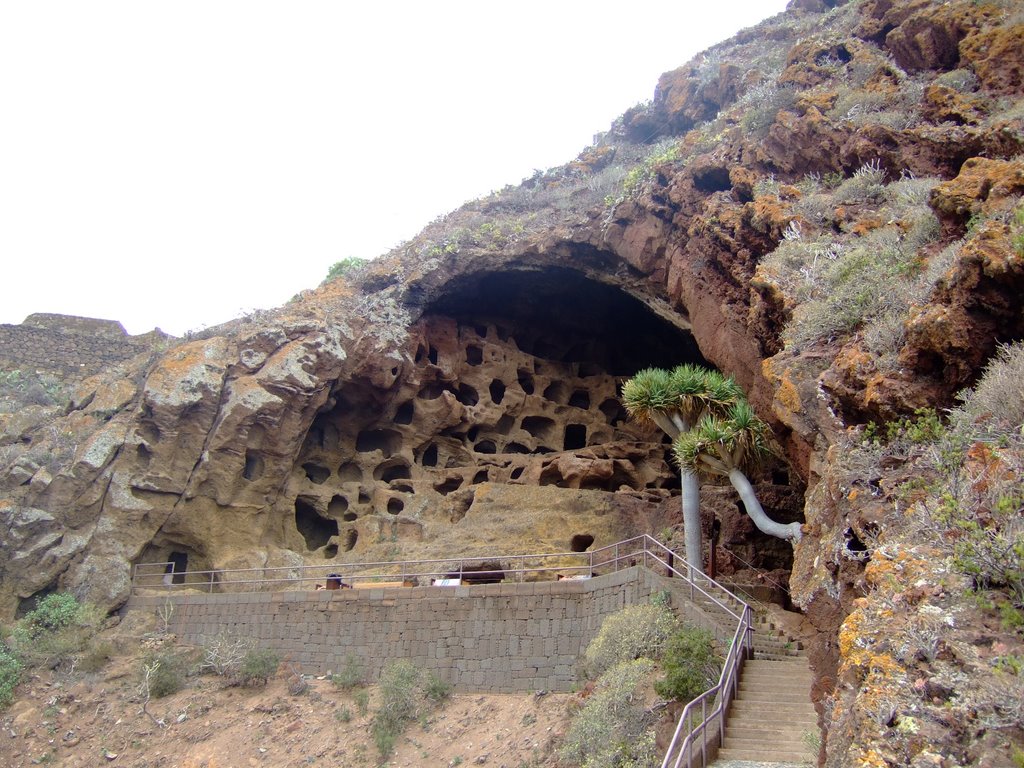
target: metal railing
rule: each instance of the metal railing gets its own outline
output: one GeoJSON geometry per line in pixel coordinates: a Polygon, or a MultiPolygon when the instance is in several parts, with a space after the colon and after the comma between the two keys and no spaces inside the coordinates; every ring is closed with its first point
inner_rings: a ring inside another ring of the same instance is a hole
{"type": "Polygon", "coordinates": [[[739,669],[752,648],[752,608],[741,598],[691,565],[678,554],[646,533],[590,552],[579,552],[337,564],[320,566],[297,566],[189,571],[175,571],[172,563],[141,563],[133,568],[132,594],[144,589],[168,591],[198,589],[209,592],[261,591],[308,588],[310,584],[337,578],[349,586],[399,582],[417,584],[424,580],[451,578],[524,582],[540,580],[544,575],[591,577],[639,565],[654,571],[661,567],[667,576],[681,579],[691,601],[698,606],[714,606],[737,622],[717,684],[684,706],[660,768],[690,768],[706,766],[713,751],[724,741],[725,714],[737,690],[739,669]]]}

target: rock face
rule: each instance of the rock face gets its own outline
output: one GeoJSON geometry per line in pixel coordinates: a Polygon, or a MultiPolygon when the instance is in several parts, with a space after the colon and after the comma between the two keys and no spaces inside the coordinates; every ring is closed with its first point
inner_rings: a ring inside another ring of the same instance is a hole
{"type": "MultiPolygon", "coordinates": [[[[0,414],[1,611],[9,617],[48,589],[71,589],[112,609],[126,598],[133,564],[174,562],[176,568],[225,569],[539,551],[585,551],[643,531],[673,536],[680,522],[678,479],[661,434],[628,421],[617,396],[622,381],[643,367],[695,362],[732,374],[773,429],[778,458],[755,477],[767,513],[781,522],[804,520],[805,536],[796,548],[757,534],[729,486],[704,485],[702,496],[704,534],[718,529],[721,573],[791,574],[790,595],[817,634],[812,649],[821,700],[841,697],[835,681],[853,646],[836,643],[845,617],[864,610],[866,539],[883,524],[898,472],[852,480],[841,471],[846,430],[953,402],[957,391],[974,383],[999,344],[1024,338],[1024,273],[1015,218],[1024,186],[1019,14],[1005,4],[933,0],[800,3],[661,78],[653,104],[632,109],[574,162],[472,203],[431,225],[405,246],[274,311],[251,316],[175,344],[161,355],[123,362],[79,383],[66,408],[39,405],[0,414]]],[[[831,765],[887,764],[856,739],[856,715],[822,708],[831,765]]]]}

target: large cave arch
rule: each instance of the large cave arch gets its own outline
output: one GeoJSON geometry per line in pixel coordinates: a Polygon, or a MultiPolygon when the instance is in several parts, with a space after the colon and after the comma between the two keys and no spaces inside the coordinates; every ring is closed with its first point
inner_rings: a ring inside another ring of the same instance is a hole
{"type": "MultiPolygon", "coordinates": [[[[507,515],[535,503],[514,543],[530,551],[560,546],[580,530],[587,530],[599,547],[654,525],[673,524],[678,513],[679,473],[670,462],[665,437],[657,428],[628,419],[619,401],[622,381],[646,366],[671,367],[686,362],[709,366],[689,329],[689,317],[671,311],[653,288],[606,254],[603,265],[566,266],[519,263],[452,276],[428,290],[416,290],[408,305],[417,318],[408,329],[404,364],[393,385],[381,390],[364,378],[340,381],[332,394],[334,406],[316,415],[309,434],[331,436],[330,440],[306,439],[285,496],[327,510],[331,524],[338,518],[336,498],[345,498],[341,527],[360,532],[338,557],[349,560],[388,551],[390,524],[397,516],[407,528],[416,527],[416,553],[432,556],[462,545],[452,526],[493,526],[496,541],[506,541],[507,515]],[[549,545],[529,543],[534,531],[559,531],[549,545]],[[310,467],[340,468],[311,474],[310,467]]],[[[776,551],[766,547],[770,562],[745,549],[743,559],[771,569],[783,564],[776,551]]],[[[708,528],[717,510],[708,508],[708,528]]]]}
{"type": "Polygon", "coordinates": [[[493,272],[483,272],[452,279],[424,309],[424,316],[447,316],[466,326],[493,326],[514,337],[519,349],[540,358],[581,365],[586,370],[600,371],[618,377],[627,377],[645,367],[671,367],[683,362],[692,362],[709,366],[681,315],[676,324],[656,314],[643,302],[622,288],[599,281],[579,271],[563,267],[549,266],[493,272]]]}

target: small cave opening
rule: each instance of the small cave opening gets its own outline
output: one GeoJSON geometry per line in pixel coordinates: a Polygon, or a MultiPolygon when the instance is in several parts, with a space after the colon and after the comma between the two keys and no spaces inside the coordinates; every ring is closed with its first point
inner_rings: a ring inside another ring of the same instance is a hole
{"type": "Polygon", "coordinates": [[[489,392],[491,400],[494,404],[499,404],[503,401],[506,389],[504,383],[499,379],[493,379],[489,386],[489,392]]]}
{"type": "Polygon", "coordinates": [[[599,405],[599,409],[606,419],[609,425],[614,427],[628,418],[628,415],[624,407],[619,400],[611,398],[607,398],[599,405]]]}
{"type": "MultiPolygon", "coordinates": [[[[139,443],[136,448],[136,455],[138,460],[144,467],[147,466],[153,455],[151,450],[145,443],[139,443]]],[[[246,452],[245,464],[243,468],[243,478],[249,480],[256,479],[254,470],[255,464],[250,469],[250,452],[246,452]]]]}
{"type": "Polygon", "coordinates": [[[559,404],[565,404],[568,398],[568,389],[564,383],[557,381],[552,383],[543,391],[543,397],[547,400],[559,404]]]}
{"type": "Polygon", "coordinates": [[[330,544],[323,549],[323,555],[324,559],[332,559],[338,555],[339,549],[338,544],[330,544]]]}
{"type": "Polygon", "coordinates": [[[310,497],[300,496],[295,499],[295,521],[297,530],[304,538],[307,550],[314,551],[328,544],[331,538],[338,535],[339,528],[336,520],[323,517],[315,507],[316,500],[310,497]]]}
{"type": "Polygon", "coordinates": [[[435,400],[441,397],[444,392],[447,391],[447,386],[440,382],[431,382],[422,387],[417,394],[417,398],[425,400],[435,400]]]}
{"type": "Polygon", "coordinates": [[[414,416],[414,402],[410,400],[401,404],[396,411],[394,418],[394,423],[400,425],[407,425],[412,423],[414,416]]]}
{"type": "Polygon", "coordinates": [[[435,467],[438,463],[438,445],[431,443],[423,452],[420,461],[421,465],[425,467],[435,467]]]}
{"type": "Polygon", "coordinates": [[[485,470],[481,470],[475,474],[472,480],[472,484],[478,484],[490,481],[489,480],[489,473],[485,470]]]}
{"type": "MultiPolygon", "coordinates": [[[[549,352],[554,360],[577,365],[580,377],[595,375],[630,376],[645,367],[670,368],[685,362],[707,365],[690,332],[655,313],[645,302],[617,286],[606,284],[575,269],[553,266],[524,268],[475,273],[451,279],[441,294],[424,308],[424,313],[448,317],[465,326],[484,324],[512,328],[520,350],[543,358],[536,350],[549,352]]],[[[614,264],[618,262],[612,254],[581,244],[572,245],[574,262],[585,264],[614,264]]],[[[520,385],[527,394],[533,394],[534,384],[526,368],[519,369],[520,385]]]]}
{"type": "Polygon", "coordinates": [[[510,480],[518,480],[523,474],[525,468],[520,466],[513,468],[510,474],[510,480]]]}
{"type": "Polygon", "coordinates": [[[519,369],[517,372],[517,380],[521,388],[526,395],[532,395],[535,390],[535,386],[533,377],[531,373],[524,369],[519,369]]]}
{"type": "Polygon", "coordinates": [[[185,583],[185,573],[188,568],[188,557],[187,553],[176,551],[171,551],[168,556],[168,564],[165,572],[171,575],[171,582],[174,584],[181,584],[185,583]]]}
{"type": "Polygon", "coordinates": [[[387,458],[401,450],[402,437],[399,432],[389,429],[375,429],[373,430],[365,430],[358,433],[356,441],[356,451],[362,453],[380,451],[387,458]]]}
{"type": "Polygon", "coordinates": [[[378,466],[374,471],[373,475],[375,480],[385,483],[390,483],[396,480],[410,480],[412,476],[410,466],[402,459],[393,459],[378,466]]]}
{"type": "Polygon", "coordinates": [[[483,363],[483,352],[482,348],[476,345],[468,345],[466,348],[466,362],[471,366],[477,366],[483,363]]]}
{"type": "Polygon", "coordinates": [[[577,534],[572,536],[570,543],[570,551],[575,552],[586,552],[594,542],[594,536],[587,534],[577,534]]]}
{"type": "Polygon", "coordinates": [[[518,442],[512,441],[505,446],[504,452],[508,453],[528,454],[532,452],[528,447],[518,442]]]}
{"type": "Polygon", "coordinates": [[[788,471],[781,469],[775,469],[771,471],[772,483],[776,485],[789,485],[790,480],[788,471]]]}
{"type": "Polygon", "coordinates": [[[436,366],[438,363],[438,350],[434,346],[430,345],[429,347],[427,356],[430,363],[436,366]]]}
{"type": "MultiPolygon", "coordinates": [[[[469,442],[474,442],[476,441],[480,431],[479,425],[474,425],[466,432],[465,437],[469,442]]],[[[453,433],[452,437],[453,436],[457,437],[459,433],[453,433]]]]}
{"type": "Polygon", "coordinates": [[[474,452],[481,454],[497,454],[497,446],[493,440],[486,439],[478,442],[474,445],[474,452]]]}
{"type": "MultiPolygon", "coordinates": [[[[244,463],[242,474],[243,478],[247,480],[252,481],[259,479],[263,474],[265,467],[264,459],[260,453],[252,450],[247,450],[245,454],[244,463]]],[[[149,453],[146,448],[140,444],[139,449],[145,449],[149,453]]]]}
{"type": "Polygon", "coordinates": [[[414,359],[414,362],[417,364],[421,363],[426,354],[426,350],[421,344],[417,348],[414,359]]]}
{"type": "Polygon", "coordinates": [[[844,533],[845,547],[846,553],[851,559],[862,560],[867,560],[870,556],[868,547],[852,528],[847,528],[844,533]]]}
{"type": "Polygon", "coordinates": [[[475,388],[465,383],[460,383],[456,396],[459,402],[469,407],[477,405],[479,401],[479,395],[475,388]]]}
{"type": "Polygon", "coordinates": [[[337,474],[341,483],[350,482],[362,482],[363,478],[362,470],[360,466],[354,462],[346,462],[339,467],[337,474]]]}
{"type": "Polygon", "coordinates": [[[441,482],[434,485],[434,490],[443,495],[447,495],[459,489],[463,483],[463,478],[459,476],[451,476],[446,478],[441,482]]]}
{"type": "Polygon", "coordinates": [[[694,173],[693,180],[694,187],[703,192],[710,193],[726,191],[732,188],[728,167],[715,166],[701,169],[694,173]]]}
{"type": "Polygon", "coordinates": [[[346,513],[349,507],[349,503],[347,498],[339,494],[333,496],[328,504],[328,515],[332,517],[341,517],[346,513]]]}
{"type": "Polygon", "coordinates": [[[358,540],[358,534],[357,530],[353,528],[350,528],[345,531],[343,546],[343,550],[346,552],[352,551],[355,547],[358,540]]]}
{"type": "Polygon", "coordinates": [[[346,522],[354,522],[359,517],[356,513],[352,511],[348,511],[342,515],[342,520],[346,522]]]}
{"type": "Polygon", "coordinates": [[[515,418],[509,414],[504,414],[494,425],[491,430],[497,434],[502,435],[508,435],[515,426],[515,418]]]}
{"type": "Polygon", "coordinates": [[[358,500],[358,504],[368,504],[372,498],[366,489],[361,487],[359,491],[358,500]]]}
{"type": "Polygon", "coordinates": [[[306,462],[301,466],[308,480],[313,483],[319,485],[324,483],[331,475],[330,469],[314,462],[306,462]]]}
{"type": "Polygon", "coordinates": [[[585,425],[579,424],[567,424],[565,428],[564,435],[563,449],[567,451],[582,449],[586,447],[587,443],[587,429],[585,425]]]}
{"type": "Polygon", "coordinates": [[[586,390],[576,389],[569,398],[568,403],[569,406],[584,410],[589,410],[591,402],[590,394],[586,390]]]}
{"type": "Polygon", "coordinates": [[[393,497],[387,501],[387,513],[393,515],[399,515],[404,509],[405,504],[403,500],[399,498],[393,497]]]}
{"type": "Polygon", "coordinates": [[[549,440],[553,435],[555,427],[555,423],[553,419],[541,416],[526,416],[521,420],[520,427],[536,439],[541,440],[549,440]]]}

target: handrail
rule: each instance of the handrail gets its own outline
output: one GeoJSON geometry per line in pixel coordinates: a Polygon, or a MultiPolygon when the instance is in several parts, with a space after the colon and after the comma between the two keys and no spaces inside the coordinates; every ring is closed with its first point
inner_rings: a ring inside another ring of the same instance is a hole
{"type": "Polygon", "coordinates": [[[752,649],[752,609],[745,601],[689,563],[674,551],[650,535],[644,534],[588,552],[570,552],[504,556],[480,556],[441,559],[232,569],[175,572],[173,563],[142,563],[134,565],[131,590],[149,587],[186,588],[206,585],[211,592],[227,584],[233,587],[287,585],[301,585],[343,571],[345,580],[351,583],[399,576],[404,580],[458,572],[461,578],[481,571],[465,569],[468,564],[496,565],[504,577],[511,575],[521,583],[527,575],[555,572],[582,572],[587,576],[596,575],[598,569],[609,569],[613,572],[632,565],[656,563],[689,587],[691,600],[698,594],[737,620],[718,682],[684,706],[660,768],[694,768],[699,757],[701,768],[707,766],[711,740],[716,736],[720,745],[724,739],[725,713],[737,691],[740,666],[752,649]],[[528,560],[550,560],[556,558],[564,561],[553,565],[530,566],[528,560]],[[161,583],[143,583],[150,577],[158,577],[161,583]],[[228,578],[260,574],[261,578],[228,578]]]}

